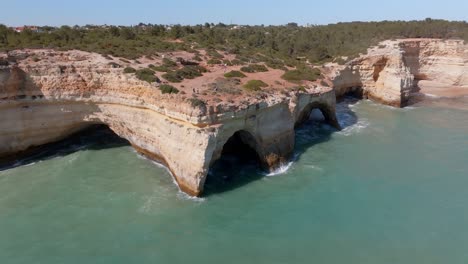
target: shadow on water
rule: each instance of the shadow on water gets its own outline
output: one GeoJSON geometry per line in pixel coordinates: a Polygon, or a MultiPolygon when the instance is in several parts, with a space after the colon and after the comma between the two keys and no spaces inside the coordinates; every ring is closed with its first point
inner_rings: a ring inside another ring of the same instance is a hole
{"type": "MultiPolygon", "coordinates": [[[[265,177],[267,173],[261,170],[256,152],[237,138],[233,137],[231,142],[226,143],[228,151],[223,151],[221,158],[213,164],[209,171],[207,179],[205,183],[204,196],[208,196],[230,191],[236,189],[265,177]],[[228,146],[233,143],[236,147],[234,150],[228,146]]],[[[302,154],[314,145],[330,140],[332,134],[338,131],[335,128],[325,122],[324,116],[319,109],[313,109],[307,121],[295,128],[295,137],[296,143],[292,162],[300,160],[302,154]]],[[[350,106],[356,103],[360,100],[352,97],[347,97],[337,104],[337,118],[342,129],[355,125],[359,119],[351,109],[350,106]]]]}
{"type": "MultiPolygon", "coordinates": [[[[208,196],[233,190],[265,177],[267,173],[261,169],[258,155],[254,149],[243,141],[240,136],[233,136],[225,145],[221,158],[211,166],[205,185],[204,192],[204,196],[208,196]]],[[[0,162],[0,171],[9,169],[70,154],[80,150],[98,150],[124,146],[128,146],[129,142],[118,136],[105,125],[92,125],[86,129],[58,142],[47,144],[33,149],[19,159],[11,159],[7,161],[0,162]]],[[[338,131],[326,123],[323,114],[317,109],[313,109],[309,117],[306,122],[296,128],[295,133],[296,144],[295,145],[295,153],[292,161],[297,161],[306,150],[315,145],[330,140],[332,134],[338,131]]],[[[358,119],[354,112],[348,107],[359,100],[352,98],[346,98],[337,105],[337,115],[340,125],[344,129],[357,123],[358,119]]]]}
{"type": "Polygon", "coordinates": [[[226,192],[243,186],[251,182],[261,179],[264,175],[261,170],[260,165],[260,160],[255,150],[251,147],[242,141],[241,137],[236,132],[228,141],[224,146],[220,159],[215,162],[211,167],[204,186],[204,196],[208,196],[213,194],[226,192]]]}
{"type": "Polygon", "coordinates": [[[124,146],[129,145],[128,141],[118,136],[105,125],[91,125],[91,126],[66,138],[66,139],[60,141],[47,144],[29,150],[25,153],[20,154],[20,158],[15,158],[3,161],[0,162],[0,171],[10,169],[29,164],[71,154],[80,150],[98,150],[124,146]]]}
{"type": "MultiPolygon", "coordinates": [[[[323,115],[319,109],[313,109],[308,120],[298,127],[296,128],[295,135],[295,154],[294,161],[298,161],[303,153],[313,146],[330,140],[333,133],[339,132],[338,130],[326,123],[323,115]]],[[[338,121],[342,130],[344,130],[358,123],[358,118],[354,111],[350,107],[361,100],[354,97],[346,97],[336,105],[336,113],[338,121]]]]}

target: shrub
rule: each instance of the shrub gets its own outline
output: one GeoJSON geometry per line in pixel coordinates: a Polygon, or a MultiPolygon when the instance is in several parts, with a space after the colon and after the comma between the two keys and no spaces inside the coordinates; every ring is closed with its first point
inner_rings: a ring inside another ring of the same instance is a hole
{"type": "Polygon", "coordinates": [[[211,59],[206,62],[211,65],[218,64],[222,64],[222,61],[218,59],[211,59]]]}
{"type": "Polygon", "coordinates": [[[232,62],[228,60],[223,60],[223,64],[224,64],[228,66],[233,66],[232,62]]]}
{"type": "Polygon", "coordinates": [[[267,72],[268,70],[266,66],[261,64],[254,64],[249,67],[253,68],[255,71],[256,72],[267,72]]]}
{"type": "Polygon", "coordinates": [[[175,94],[179,93],[179,90],[173,86],[164,84],[159,87],[160,91],[161,89],[162,94],[175,94]]]}
{"type": "Polygon", "coordinates": [[[177,65],[177,63],[167,58],[164,58],[163,61],[163,65],[169,67],[176,67],[177,65]]]}
{"type": "Polygon", "coordinates": [[[243,73],[239,71],[231,71],[223,75],[227,78],[242,78],[247,76],[243,73]]]}
{"type": "Polygon", "coordinates": [[[197,62],[188,60],[180,59],[179,61],[182,65],[187,66],[197,66],[200,64],[197,62]]]}
{"type": "Polygon", "coordinates": [[[189,79],[193,79],[197,77],[202,76],[202,72],[203,73],[207,71],[204,67],[199,66],[195,66],[191,65],[192,66],[186,66],[181,69],[180,69],[175,72],[183,78],[189,79]]]}
{"type": "Polygon", "coordinates": [[[221,59],[225,57],[219,53],[215,50],[214,49],[210,49],[206,51],[207,55],[211,57],[217,59],[221,59]]]}
{"type": "Polygon", "coordinates": [[[321,73],[319,69],[313,69],[305,67],[304,68],[300,68],[293,70],[287,71],[284,75],[283,73],[282,78],[288,81],[295,82],[303,81],[304,80],[311,81],[315,81],[320,77],[321,73]]]}
{"type": "Polygon", "coordinates": [[[268,84],[260,80],[251,80],[249,81],[242,87],[248,91],[259,91],[262,89],[260,88],[268,87],[268,84]]]}
{"type": "Polygon", "coordinates": [[[189,98],[188,100],[190,103],[192,107],[202,107],[206,106],[206,105],[205,101],[202,100],[197,98],[189,98]]]}
{"type": "Polygon", "coordinates": [[[242,66],[240,70],[247,73],[253,73],[255,72],[254,69],[249,66],[244,66],[243,68],[242,66]]]}
{"type": "Polygon", "coordinates": [[[241,71],[249,73],[263,72],[267,72],[268,70],[265,65],[257,64],[253,64],[251,65],[242,67],[241,70],[241,71]]]}
{"type": "Polygon", "coordinates": [[[179,75],[176,71],[169,71],[161,76],[169,82],[177,83],[182,82],[183,78],[183,77],[179,75]]]}
{"type": "Polygon", "coordinates": [[[200,61],[198,62],[202,61],[202,59],[199,55],[197,55],[192,58],[192,59],[196,61],[200,61]]]}
{"type": "Polygon", "coordinates": [[[267,60],[266,65],[269,67],[273,69],[277,69],[286,70],[288,69],[286,68],[283,61],[276,59],[272,59],[268,61],[267,60]]]}
{"type": "Polygon", "coordinates": [[[146,68],[145,69],[141,69],[136,71],[136,77],[141,80],[145,81],[149,83],[158,82],[160,81],[159,78],[154,75],[155,72],[153,70],[146,68]]]}
{"type": "Polygon", "coordinates": [[[234,65],[243,65],[246,63],[241,61],[242,60],[235,59],[230,62],[234,65]]]}
{"type": "Polygon", "coordinates": [[[340,57],[336,59],[335,62],[340,65],[342,65],[346,64],[346,60],[341,57],[340,57]]]}
{"type": "Polygon", "coordinates": [[[133,68],[131,67],[127,67],[124,69],[124,73],[128,73],[126,74],[130,73],[134,73],[137,71],[133,68]]]}
{"type": "Polygon", "coordinates": [[[195,78],[204,75],[202,74],[208,71],[203,67],[201,66],[189,65],[191,66],[186,66],[180,69],[173,71],[169,71],[165,74],[162,77],[171,82],[180,82],[184,79],[193,79],[195,78]]]}

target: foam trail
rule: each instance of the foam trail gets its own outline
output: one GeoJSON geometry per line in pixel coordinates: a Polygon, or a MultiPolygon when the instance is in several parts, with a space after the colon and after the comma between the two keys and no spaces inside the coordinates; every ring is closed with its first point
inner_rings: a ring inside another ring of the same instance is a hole
{"type": "Polygon", "coordinates": [[[286,173],[290,168],[293,165],[294,161],[291,161],[287,163],[280,166],[280,167],[273,171],[265,175],[268,177],[271,177],[280,175],[286,173]]]}

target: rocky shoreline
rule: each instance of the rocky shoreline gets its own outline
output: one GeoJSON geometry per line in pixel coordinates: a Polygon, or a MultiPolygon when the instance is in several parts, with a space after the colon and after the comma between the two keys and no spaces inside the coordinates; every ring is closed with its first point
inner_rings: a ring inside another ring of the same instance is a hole
{"type": "MultiPolygon", "coordinates": [[[[256,151],[265,170],[273,170],[290,159],[294,149],[294,129],[316,108],[321,110],[328,123],[339,129],[335,113],[336,98],[352,92],[385,104],[400,107],[407,105],[411,95],[421,82],[432,83],[441,82],[444,87],[457,87],[464,92],[468,90],[468,58],[466,45],[460,40],[410,39],[386,41],[371,49],[367,53],[343,65],[327,64],[322,67],[323,81],[309,84],[300,90],[282,90],[272,85],[260,93],[243,93],[234,98],[231,103],[210,101],[207,97],[202,105],[192,105],[186,96],[161,93],[153,84],[138,80],[134,75],[123,74],[123,67],[117,67],[97,54],[78,51],[20,50],[0,55],[5,61],[13,54],[16,60],[0,67],[0,112],[3,118],[0,127],[0,158],[6,159],[35,147],[63,139],[74,133],[96,124],[106,125],[117,135],[127,140],[139,152],[166,165],[174,176],[182,191],[194,196],[201,196],[209,167],[222,155],[223,147],[234,134],[241,131],[241,141],[256,151]]],[[[198,94],[197,99],[204,100],[204,94],[198,94]]]]}

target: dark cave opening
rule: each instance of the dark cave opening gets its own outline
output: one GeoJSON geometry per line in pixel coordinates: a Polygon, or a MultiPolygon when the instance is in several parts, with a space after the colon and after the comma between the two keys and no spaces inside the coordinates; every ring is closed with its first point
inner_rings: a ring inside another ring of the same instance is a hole
{"type": "Polygon", "coordinates": [[[120,137],[111,130],[107,125],[101,124],[93,124],[77,132],[72,134],[61,140],[33,147],[0,160],[0,170],[4,170],[9,169],[39,161],[51,159],[58,156],[64,156],[84,149],[93,150],[97,150],[130,145],[128,141],[120,137]]]}
{"type": "Polygon", "coordinates": [[[207,195],[228,191],[240,187],[263,177],[264,175],[261,170],[261,160],[256,150],[256,142],[254,137],[249,132],[243,131],[238,131],[232,135],[224,145],[220,158],[214,162],[210,169],[205,183],[204,194],[207,195]]]}

